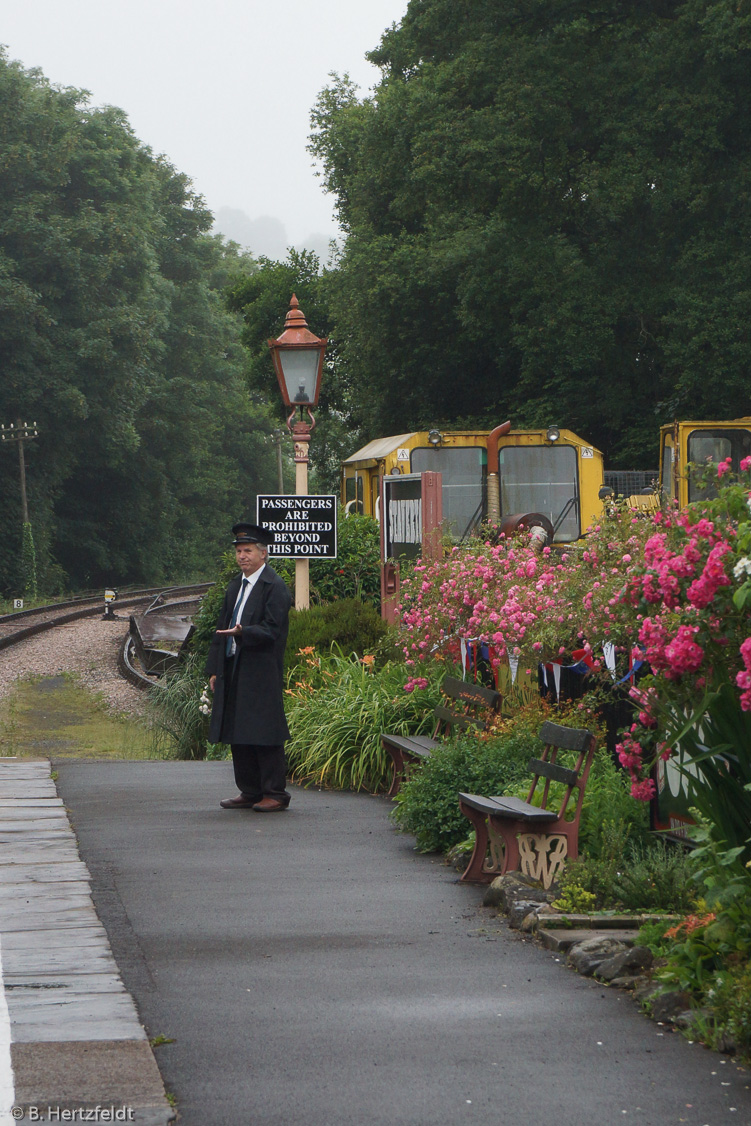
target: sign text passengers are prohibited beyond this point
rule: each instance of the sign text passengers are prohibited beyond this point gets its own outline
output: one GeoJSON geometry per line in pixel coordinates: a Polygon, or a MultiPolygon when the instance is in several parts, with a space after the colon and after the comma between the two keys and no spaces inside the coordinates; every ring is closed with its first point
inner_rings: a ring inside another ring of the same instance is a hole
{"type": "Polygon", "coordinates": [[[258,495],[257,500],[257,523],[275,532],[275,540],[269,547],[269,556],[297,559],[324,558],[331,559],[337,557],[337,522],[338,498],[334,495],[258,495]]]}

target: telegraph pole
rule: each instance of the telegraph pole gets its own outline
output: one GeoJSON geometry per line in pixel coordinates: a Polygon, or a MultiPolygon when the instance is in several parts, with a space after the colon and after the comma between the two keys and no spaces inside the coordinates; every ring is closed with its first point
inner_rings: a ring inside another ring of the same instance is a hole
{"type": "Polygon", "coordinates": [[[29,524],[29,518],[26,485],[26,477],[24,443],[38,437],[37,423],[30,424],[19,421],[15,424],[11,423],[8,427],[0,424],[0,441],[5,442],[14,442],[18,443],[22,514],[22,523],[29,524]]]}
{"type": "Polygon", "coordinates": [[[30,424],[19,421],[7,427],[0,423],[0,442],[18,443],[22,516],[22,564],[23,578],[28,592],[32,597],[36,597],[36,565],[32,531],[29,516],[26,483],[26,475],[24,443],[38,438],[37,422],[30,424]]]}

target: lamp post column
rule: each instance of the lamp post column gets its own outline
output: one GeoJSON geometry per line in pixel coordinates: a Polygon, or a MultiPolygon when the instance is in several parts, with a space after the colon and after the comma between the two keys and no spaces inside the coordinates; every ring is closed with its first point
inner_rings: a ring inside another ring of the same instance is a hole
{"type": "MultiPolygon", "coordinates": [[[[292,429],[296,478],[296,496],[306,496],[308,492],[308,478],[309,448],[312,426],[302,421],[296,421],[292,429]]],[[[309,559],[295,559],[295,607],[297,611],[309,609],[309,559]]]]}
{"type": "MultiPolygon", "coordinates": [[[[317,337],[309,329],[305,317],[293,293],[285,321],[285,331],[277,338],[268,342],[285,406],[293,409],[286,422],[293,437],[296,472],[296,496],[307,496],[308,479],[309,443],[315,420],[311,410],[318,402],[327,339],[317,337]],[[301,418],[293,423],[297,407],[300,407],[301,418]],[[308,415],[309,423],[302,420],[303,410],[308,415]]],[[[309,609],[309,558],[295,559],[295,604],[297,610],[309,609]]]]}

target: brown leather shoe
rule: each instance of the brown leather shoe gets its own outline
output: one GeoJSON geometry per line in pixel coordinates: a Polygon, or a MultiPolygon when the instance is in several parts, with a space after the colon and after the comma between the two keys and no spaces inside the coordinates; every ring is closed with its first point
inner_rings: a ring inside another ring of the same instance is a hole
{"type": "Polygon", "coordinates": [[[287,809],[288,803],[274,799],[270,797],[265,797],[260,801],[252,805],[253,810],[257,812],[270,812],[283,811],[287,809]]]}
{"type": "Polygon", "coordinates": [[[246,808],[255,808],[255,799],[249,797],[243,794],[239,794],[236,798],[226,799],[220,801],[220,806],[225,809],[246,808]]]}

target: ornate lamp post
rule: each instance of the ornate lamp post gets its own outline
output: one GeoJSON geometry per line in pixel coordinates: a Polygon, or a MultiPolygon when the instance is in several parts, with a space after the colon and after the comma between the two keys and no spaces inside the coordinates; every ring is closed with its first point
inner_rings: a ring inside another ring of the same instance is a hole
{"type": "MultiPolygon", "coordinates": [[[[293,437],[296,472],[296,495],[307,495],[308,481],[309,444],[312,430],[316,424],[311,408],[317,407],[327,338],[318,338],[309,330],[305,316],[293,294],[282,334],[275,340],[268,340],[277,377],[285,406],[292,409],[286,423],[293,437]],[[296,409],[300,407],[300,418],[295,421],[296,409]],[[308,422],[303,418],[303,411],[307,414],[308,422]]],[[[307,609],[309,605],[309,560],[295,560],[296,609],[307,609]]]]}

